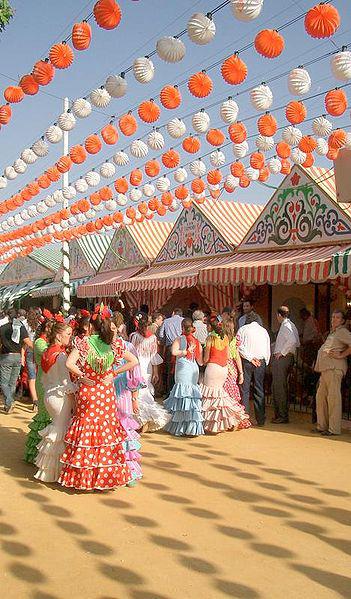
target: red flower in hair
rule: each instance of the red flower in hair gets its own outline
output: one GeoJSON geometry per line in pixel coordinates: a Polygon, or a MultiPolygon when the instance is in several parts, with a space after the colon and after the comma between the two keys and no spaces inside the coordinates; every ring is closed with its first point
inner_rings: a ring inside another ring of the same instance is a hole
{"type": "Polygon", "coordinates": [[[80,313],[83,318],[87,318],[91,316],[90,312],[88,310],[82,309],[81,309],[80,313]]]}
{"type": "Polygon", "coordinates": [[[53,319],[53,315],[49,310],[45,308],[42,313],[44,318],[49,320],[53,319]]]}
{"type": "Polygon", "coordinates": [[[59,313],[54,315],[54,320],[58,323],[63,323],[65,322],[64,318],[62,314],[59,313]]]}

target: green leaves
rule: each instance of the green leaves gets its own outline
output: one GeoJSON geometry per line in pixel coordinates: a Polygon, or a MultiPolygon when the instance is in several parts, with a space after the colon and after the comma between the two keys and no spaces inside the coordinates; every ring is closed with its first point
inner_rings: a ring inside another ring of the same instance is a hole
{"type": "Polygon", "coordinates": [[[0,31],[3,31],[8,24],[10,20],[14,15],[14,11],[10,4],[7,0],[0,0],[0,31]]]}

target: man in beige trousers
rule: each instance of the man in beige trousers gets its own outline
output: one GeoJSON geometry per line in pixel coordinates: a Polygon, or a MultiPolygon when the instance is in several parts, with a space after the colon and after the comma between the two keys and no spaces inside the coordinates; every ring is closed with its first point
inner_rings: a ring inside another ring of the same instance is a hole
{"type": "Polygon", "coordinates": [[[337,435],[341,434],[342,404],[341,387],[342,379],[347,371],[347,356],[351,354],[351,333],[345,326],[345,314],[340,310],[335,310],[332,315],[332,329],[325,342],[318,352],[315,368],[316,372],[321,372],[316,398],[317,406],[317,429],[322,435],[327,436],[337,435]]]}

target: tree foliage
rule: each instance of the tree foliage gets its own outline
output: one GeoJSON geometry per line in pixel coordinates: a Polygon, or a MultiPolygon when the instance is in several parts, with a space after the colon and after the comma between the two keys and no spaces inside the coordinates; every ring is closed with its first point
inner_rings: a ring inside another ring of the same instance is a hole
{"type": "Polygon", "coordinates": [[[14,15],[14,11],[10,4],[7,0],[0,0],[0,31],[3,31],[8,24],[10,20],[13,16],[14,15]]]}

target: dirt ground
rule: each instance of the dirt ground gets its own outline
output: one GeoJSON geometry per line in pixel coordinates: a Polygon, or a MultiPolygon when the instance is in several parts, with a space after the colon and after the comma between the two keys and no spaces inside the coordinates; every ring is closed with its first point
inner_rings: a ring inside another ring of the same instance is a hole
{"type": "Polygon", "coordinates": [[[104,493],[76,494],[54,485],[44,485],[33,480],[33,468],[21,461],[27,425],[32,414],[27,407],[19,405],[11,416],[0,415],[0,497],[1,597],[8,599],[211,599],[225,597],[252,599],[260,598],[307,599],[351,596],[350,559],[351,549],[350,536],[351,530],[350,433],[328,440],[310,433],[311,426],[302,416],[294,415],[291,425],[273,426],[193,439],[177,439],[161,433],[143,437],[144,480],[135,488],[104,493]]]}

